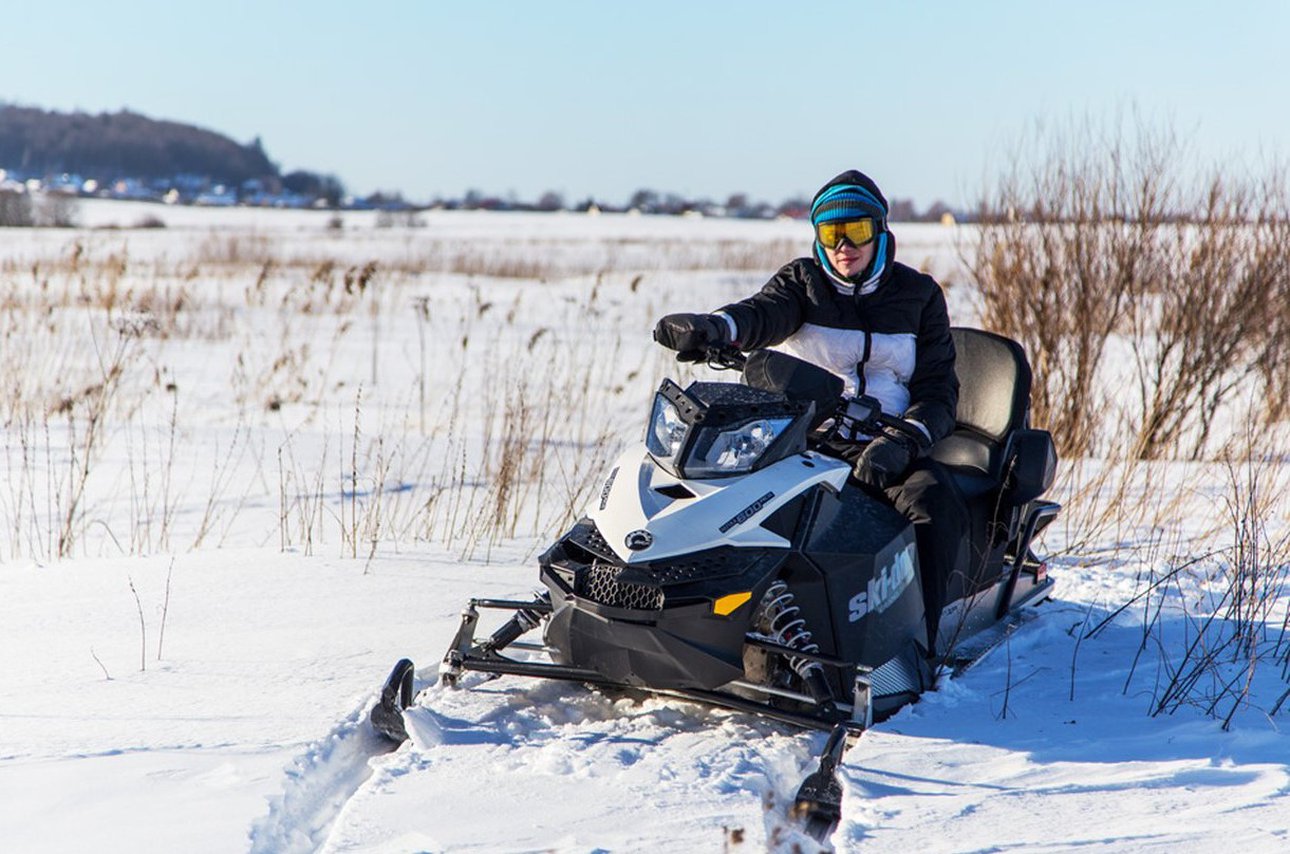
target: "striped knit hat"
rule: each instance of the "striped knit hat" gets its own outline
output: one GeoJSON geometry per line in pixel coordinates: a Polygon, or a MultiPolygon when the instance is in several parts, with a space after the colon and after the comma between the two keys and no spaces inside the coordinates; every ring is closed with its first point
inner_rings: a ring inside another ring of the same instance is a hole
{"type": "Polygon", "coordinates": [[[850,293],[858,287],[861,293],[867,293],[876,288],[889,270],[894,257],[894,243],[886,226],[888,204],[878,187],[869,177],[856,170],[850,170],[835,177],[817,193],[811,207],[811,221],[813,227],[823,222],[855,219],[868,216],[878,220],[881,231],[876,242],[874,260],[868,268],[857,276],[849,278],[841,275],[829,262],[822,246],[815,242],[815,255],[822,268],[843,292],[850,293]]]}

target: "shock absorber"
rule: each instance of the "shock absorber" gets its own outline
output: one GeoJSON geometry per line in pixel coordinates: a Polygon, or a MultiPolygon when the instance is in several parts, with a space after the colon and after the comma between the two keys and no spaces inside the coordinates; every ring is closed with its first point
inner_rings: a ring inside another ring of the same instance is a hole
{"type": "MultiPolygon", "coordinates": [[[[510,619],[495,631],[480,647],[480,651],[484,653],[497,652],[504,648],[525,633],[538,626],[543,612],[528,608],[518,608],[510,619]]],[[[550,594],[546,591],[535,592],[535,604],[549,606],[550,594]]]]}
{"type": "MultiPolygon", "coordinates": [[[[819,648],[801,615],[801,608],[795,604],[795,596],[782,579],[772,583],[763,598],[762,611],[767,635],[778,644],[806,653],[819,653],[819,648]]],[[[789,666],[804,682],[813,699],[818,703],[832,707],[833,697],[822,667],[819,662],[791,655],[788,659],[789,666]]]]}

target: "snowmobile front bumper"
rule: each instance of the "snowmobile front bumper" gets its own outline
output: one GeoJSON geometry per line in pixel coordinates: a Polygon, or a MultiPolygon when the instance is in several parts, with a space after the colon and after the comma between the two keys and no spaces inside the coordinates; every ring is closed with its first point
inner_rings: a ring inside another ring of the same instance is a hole
{"type": "Polygon", "coordinates": [[[611,683],[651,689],[712,690],[744,676],[743,649],[760,601],[792,552],[788,549],[722,547],[649,563],[626,565],[612,561],[594,525],[584,520],[540,557],[540,577],[551,605],[544,627],[544,642],[554,663],[593,670],[611,683]]]}

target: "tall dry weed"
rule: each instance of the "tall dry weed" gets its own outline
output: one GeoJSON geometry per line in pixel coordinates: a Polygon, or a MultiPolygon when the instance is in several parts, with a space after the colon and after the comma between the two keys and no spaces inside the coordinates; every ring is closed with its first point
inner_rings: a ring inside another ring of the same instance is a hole
{"type": "Polygon", "coordinates": [[[1017,157],[992,194],[982,202],[972,272],[979,285],[983,324],[1023,343],[1036,371],[1032,418],[1052,432],[1064,457],[1102,454],[1115,444],[1127,444],[1139,459],[1197,458],[1211,448],[1216,414],[1256,381],[1269,393],[1286,381],[1277,359],[1290,350],[1290,321],[1285,320],[1285,282],[1290,272],[1290,227],[1284,182],[1275,168],[1261,181],[1245,180],[1229,168],[1215,167],[1202,182],[1189,181],[1187,152],[1174,134],[1139,127],[1132,138],[1118,129],[1104,130],[1087,123],[1040,140],[1046,147],[1031,161],[1017,157]],[[1133,390],[1136,404],[1127,411],[1114,405],[1125,385],[1133,390]]]}

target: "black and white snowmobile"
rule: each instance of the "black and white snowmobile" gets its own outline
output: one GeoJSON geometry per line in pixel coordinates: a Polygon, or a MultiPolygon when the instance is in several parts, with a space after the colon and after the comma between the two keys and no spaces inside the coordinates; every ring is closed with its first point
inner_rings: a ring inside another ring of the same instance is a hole
{"type": "MultiPolygon", "coordinates": [[[[708,350],[704,357],[712,367],[740,369],[743,382],[695,382],[685,389],[666,379],[655,395],[643,441],[616,460],[582,518],[539,558],[543,593],[530,600],[471,600],[440,669],[441,680],[454,686],[465,671],[550,678],[659,692],[833,731],[817,772],[808,777],[797,798],[817,836],[831,831],[840,815],[840,788],[832,772],[853,736],[930,688],[938,670],[968,662],[1026,607],[1046,598],[1054,584],[1032,549],[1032,540],[1059,512],[1059,505],[1040,498],[1053,481],[1057,457],[1049,433],[1028,427],[1031,373],[1023,351],[1014,341],[982,331],[953,329],[960,389],[957,429],[930,452],[952,471],[971,515],[971,576],[951,579],[936,638],[928,640],[914,528],[890,505],[849,481],[850,464],[819,452],[819,444],[842,425],[870,434],[910,428],[907,422],[883,414],[874,399],[843,400],[841,379],[820,368],[775,351],[708,350]],[[481,609],[510,612],[500,627],[484,638],[477,634],[481,609]],[[524,643],[520,637],[541,626],[541,644],[524,643]]],[[[404,659],[394,668],[371,718],[376,729],[397,742],[407,737],[401,712],[412,700],[412,663],[404,659]]]]}

